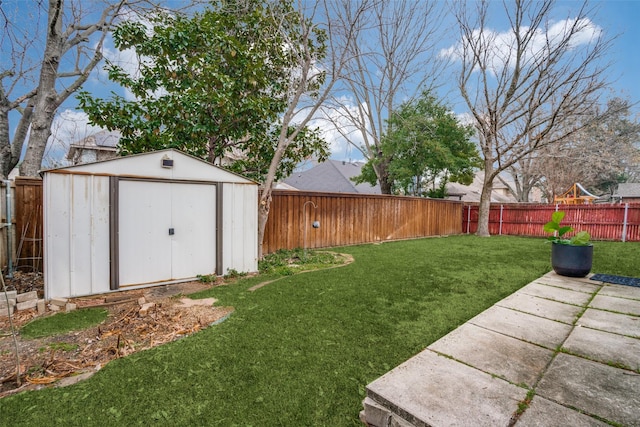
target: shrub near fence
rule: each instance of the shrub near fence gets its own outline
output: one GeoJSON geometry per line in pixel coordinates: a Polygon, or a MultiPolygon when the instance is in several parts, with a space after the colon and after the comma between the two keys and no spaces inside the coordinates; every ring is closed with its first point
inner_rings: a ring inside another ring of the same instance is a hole
{"type": "Polygon", "coordinates": [[[315,248],[339,246],[441,235],[461,234],[459,218],[462,214],[462,203],[454,201],[380,195],[308,192],[275,190],[272,194],[272,200],[269,218],[266,226],[263,248],[263,254],[274,252],[279,249],[291,249],[300,247],[315,248]],[[318,229],[311,228],[314,221],[319,221],[320,225],[318,229]],[[305,234],[305,215],[306,217],[306,237],[305,234]]]}
{"type": "MultiPolygon", "coordinates": [[[[490,209],[489,224],[489,230],[491,235],[548,236],[543,230],[543,225],[550,220],[552,212],[559,210],[567,212],[562,225],[569,225],[578,231],[585,230],[589,232],[594,240],[631,241],[640,241],[640,204],[628,204],[567,205],[492,204],[490,209]]],[[[478,205],[465,205],[463,210],[462,227],[464,233],[473,233],[477,232],[478,214],[478,205]]]]}

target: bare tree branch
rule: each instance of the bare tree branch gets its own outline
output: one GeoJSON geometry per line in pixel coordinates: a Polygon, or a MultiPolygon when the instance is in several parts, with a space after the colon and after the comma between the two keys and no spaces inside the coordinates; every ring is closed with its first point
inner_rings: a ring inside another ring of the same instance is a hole
{"type": "MultiPolygon", "coordinates": [[[[34,176],[41,166],[42,158],[51,130],[51,124],[61,104],[86,82],[92,70],[101,63],[103,45],[112,28],[119,20],[159,11],[168,11],[165,0],[50,0],[33,2],[27,15],[24,2],[14,2],[13,10],[3,4],[0,16],[0,46],[3,60],[0,66],[0,152],[8,154],[10,145],[21,146],[22,131],[16,133],[15,141],[11,141],[9,126],[9,114],[28,111],[33,114],[21,115],[21,120],[29,118],[26,129],[31,128],[27,152],[21,173],[34,176]]],[[[201,0],[192,0],[185,2],[177,2],[179,9],[172,9],[173,13],[188,11],[205,2],[201,0]]],[[[14,160],[3,163],[2,175],[6,176],[15,165],[14,160]]],[[[22,130],[24,120],[19,125],[22,130]]]]}
{"type": "MultiPolygon", "coordinates": [[[[348,93],[349,99],[335,97],[331,100],[335,106],[330,110],[334,125],[346,140],[364,154],[366,159],[375,160],[374,168],[383,193],[390,193],[391,186],[388,180],[387,166],[381,150],[381,139],[386,131],[386,121],[398,104],[413,97],[424,89],[434,86],[446,60],[435,53],[436,44],[442,37],[440,26],[443,11],[439,2],[417,2],[409,0],[386,1],[374,0],[362,18],[360,26],[354,29],[353,36],[347,46],[349,56],[340,88],[343,93],[348,93]],[[341,129],[346,121],[359,132],[347,132],[341,129]]],[[[337,16],[349,17],[347,10],[337,16]]]]}
{"type": "MultiPolygon", "coordinates": [[[[502,11],[510,24],[509,30],[499,33],[490,27],[489,17],[496,12],[497,5],[487,2],[469,3],[461,1],[455,3],[454,12],[460,31],[460,41],[447,52],[459,63],[458,84],[462,96],[474,119],[484,160],[485,178],[480,207],[478,235],[488,236],[488,217],[491,189],[495,178],[502,172],[508,170],[525,157],[565,139],[579,131],[586,123],[575,118],[583,116],[600,101],[600,95],[607,85],[605,73],[609,64],[604,60],[612,41],[589,17],[595,12],[585,2],[571,15],[562,20],[555,19],[553,1],[516,0],[503,3],[502,11]]],[[[523,189],[530,185],[530,181],[519,182],[523,189]]]]}

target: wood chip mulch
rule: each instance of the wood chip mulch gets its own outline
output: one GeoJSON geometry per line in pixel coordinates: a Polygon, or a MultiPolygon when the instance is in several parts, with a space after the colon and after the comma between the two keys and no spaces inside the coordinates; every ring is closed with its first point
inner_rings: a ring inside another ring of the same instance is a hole
{"type": "MultiPolygon", "coordinates": [[[[187,293],[209,288],[214,285],[195,282],[181,284],[177,297],[169,285],[145,290],[120,292],[106,296],[73,299],[79,308],[92,307],[102,307],[108,311],[108,317],[103,323],[88,329],[50,337],[35,339],[27,339],[17,334],[20,363],[20,382],[16,379],[17,367],[14,341],[8,317],[0,317],[0,398],[20,391],[39,388],[58,383],[61,379],[97,371],[110,361],[184,337],[205,328],[229,316],[233,311],[233,307],[203,306],[184,307],[180,300],[187,293]],[[140,297],[155,304],[145,315],[141,315],[140,297]]],[[[13,313],[12,320],[16,331],[38,316],[36,310],[13,313]]],[[[24,278],[18,278],[18,293],[39,289],[37,285],[31,287],[24,278]]],[[[54,315],[48,311],[46,315],[54,315]]]]}

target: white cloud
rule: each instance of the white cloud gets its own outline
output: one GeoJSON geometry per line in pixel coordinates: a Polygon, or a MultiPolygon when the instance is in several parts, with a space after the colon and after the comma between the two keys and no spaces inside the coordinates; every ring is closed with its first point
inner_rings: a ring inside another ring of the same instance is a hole
{"type": "MultiPolygon", "coordinates": [[[[569,46],[572,50],[579,46],[589,44],[600,36],[602,29],[587,18],[578,20],[574,18],[550,23],[546,31],[536,30],[530,42],[524,59],[528,61],[538,57],[546,56],[548,52],[553,51],[573,32],[570,37],[569,46]]],[[[472,34],[473,39],[481,41],[481,45],[486,47],[485,53],[489,69],[496,74],[506,66],[513,67],[515,59],[514,50],[516,43],[515,34],[511,30],[499,32],[489,29],[482,31],[475,29],[472,34]]],[[[441,50],[439,55],[459,62],[465,53],[463,41],[459,41],[454,45],[441,50]]],[[[521,33],[523,34],[531,29],[522,26],[521,33]]]]}
{"type": "Polygon", "coordinates": [[[468,112],[465,112],[457,114],[454,113],[456,118],[460,124],[465,125],[475,125],[476,121],[472,114],[468,112]]]}
{"type": "Polygon", "coordinates": [[[101,128],[97,126],[89,124],[88,116],[86,113],[68,109],[63,111],[55,117],[51,128],[52,134],[48,140],[43,162],[45,167],[55,167],[67,165],[66,156],[70,144],[81,140],[101,130],[101,128]]]}
{"type": "Polygon", "coordinates": [[[354,116],[358,113],[358,109],[351,98],[341,97],[335,102],[333,106],[325,106],[319,110],[314,117],[309,123],[309,127],[313,128],[318,127],[321,131],[321,135],[329,144],[332,158],[340,160],[362,160],[363,156],[360,150],[353,145],[364,146],[364,139],[362,133],[349,117],[354,116]]]}

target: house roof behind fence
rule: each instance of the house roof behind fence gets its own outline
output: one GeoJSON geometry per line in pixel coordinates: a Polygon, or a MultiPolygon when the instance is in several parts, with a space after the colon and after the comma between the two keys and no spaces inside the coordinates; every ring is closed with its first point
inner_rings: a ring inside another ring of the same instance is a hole
{"type": "Polygon", "coordinates": [[[616,195],[620,197],[626,198],[631,197],[640,197],[640,183],[620,183],[617,190],[616,195]]]}
{"type": "Polygon", "coordinates": [[[367,183],[355,184],[350,178],[360,175],[363,164],[362,162],[352,162],[333,160],[328,160],[314,166],[310,169],[300,172],[294,172],[291,176],[284,180],[284,183],[299,190],[329,192],[371,194],[382,194],[379,185],[373,186],[367,183]]]}

